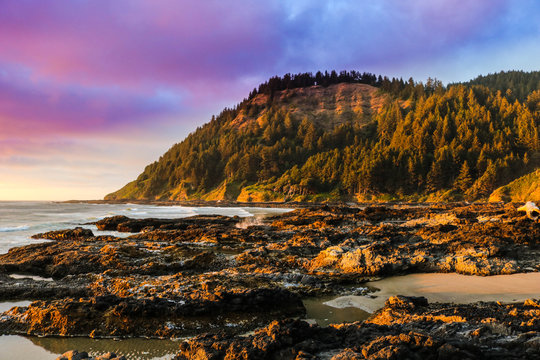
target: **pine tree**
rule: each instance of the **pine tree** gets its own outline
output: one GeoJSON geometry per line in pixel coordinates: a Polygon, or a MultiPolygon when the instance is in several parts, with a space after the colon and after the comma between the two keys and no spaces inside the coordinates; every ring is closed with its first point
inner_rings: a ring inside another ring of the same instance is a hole
{"type": "Polygon", "coordinates": [[[461,167],[460,172],[454,183],[454,188],[459,190],[463,193],[465,193],[469,190],[473,183],[473,179],[471,175],[469,166],[467,161],[465,161],[461,167]]]}

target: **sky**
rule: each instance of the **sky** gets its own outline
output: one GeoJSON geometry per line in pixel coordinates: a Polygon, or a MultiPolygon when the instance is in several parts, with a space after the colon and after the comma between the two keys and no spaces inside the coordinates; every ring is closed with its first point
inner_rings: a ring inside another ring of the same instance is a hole
{"type": "Polygon", "coordinates": [[[478,75],[507,70],[540,70],[540,1],[532,0],[325,0],[189,0],[0,0],[0,200],[44,200],[99,199],[134,179],[151,162],[227,106],[234,106],[259,84],[274,75],[322,70],[356,70],[420,81],[433,77],[446,83],[468,80],[478,75]]]}

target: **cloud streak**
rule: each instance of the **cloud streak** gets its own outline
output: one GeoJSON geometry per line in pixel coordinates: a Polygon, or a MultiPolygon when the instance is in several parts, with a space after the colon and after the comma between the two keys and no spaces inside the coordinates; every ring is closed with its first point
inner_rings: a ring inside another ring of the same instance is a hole
{"type": "Polygon", "coordinates": [[[0,77],[0,124],[2,131],[0,138],[22,135],[29,137],[35,136],[60,135],[103,132],[129,126],[137,126],[151,118],[157,119],[161,116],[176,113],[182,109],[180,99],[158,92],[146,96],[138,93],[132,93],[111,88],[104,89],[83,87],[74,85],[65,86],[45,81],[32,81],[26,76],[19,74],[15,71],[5,71],[0,77]]]}

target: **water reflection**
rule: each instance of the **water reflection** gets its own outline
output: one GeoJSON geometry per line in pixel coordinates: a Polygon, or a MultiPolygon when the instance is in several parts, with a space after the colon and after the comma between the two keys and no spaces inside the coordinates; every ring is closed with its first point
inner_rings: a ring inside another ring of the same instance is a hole
{"type": "Polygon", "coordinates": [[[12,335],[7,336],[0,336],[0,359],[5,360],[9,359],[12,360],[25,360],[29,359],[52,360],[56,359],[58,355],[52,353],[31,343],[31,341],[24,337],[12,335]]]}
{"type": "Polygon", "coordinates": [[[85,351],[94,356],[103,354],[109,352],[113,352],[124,356],[129,359],[169,359],[178,352],[180,340],[139,339],[124,339],[120,340],[106,339],[76,338],[55,338],[49,337],[45,338],[33,337],[28,337],[33,343],[51,352],[60,354],[72,349],[79,349],[85,351]]]}
{"type": "Polygon", "coordinates": [[[119,340],[107,339],[73,338],[45,337],[33,337],[11,336],[0,336],[0,359],[20,360],[27,359],[36,359],[53,360],[66,351],[75,349],[88,352],[92,356],[96,356],[104,354],[108,352],[113,352],[124,356],[128,359],[158,360],[165,359],[172,359],[178,351],[181,340],[137,339],[123,339],[119,340]]]}
{"type": "Polygon", "coordinates": [[[351,306],[343,307],[339,308],[330,306],[324,303],[335,299],[335,296],[328,296],[326,297],[304,299],[303,302],[306,309],[306,319],[313,320],[320,326],[328,326],[329,324],[344,323],[349,323],[357,321],[362,321],[368,318],[371,314],[357,307],[351,306]]]}
{"type": "Polygon", "coordinates": [[[18,307],[24,307],[29,305],[33,302],[31,301],[17,301],[13,302],[0,302],[0,313],[2,313],[9,310],[13,307],[17,306],[18,307]]]}

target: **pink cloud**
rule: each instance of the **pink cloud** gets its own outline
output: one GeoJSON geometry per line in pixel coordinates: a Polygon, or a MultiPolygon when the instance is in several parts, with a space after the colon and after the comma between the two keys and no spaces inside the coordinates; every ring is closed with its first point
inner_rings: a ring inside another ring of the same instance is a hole
{"type": "Polygon", "coordinates": [[[254,2],[249,5],[241,1],[219,1],[187,2],[161,0],[155,1],[109,0],[79,1],[68,2],[53,0],[45,2],[17,1],[3,3],[0,13],[0,57],[4,62],[23,63],[32,68],[37,75],[70,83],[74,82],[91,85],[110,85],[130,87],[140,87],[158,84],[174,86],[210,79],[218,81],[232,78],[271,64],[279,54],[280,43],[277,30],[272,23],[272,7],[265,3],[254,2]]]}

